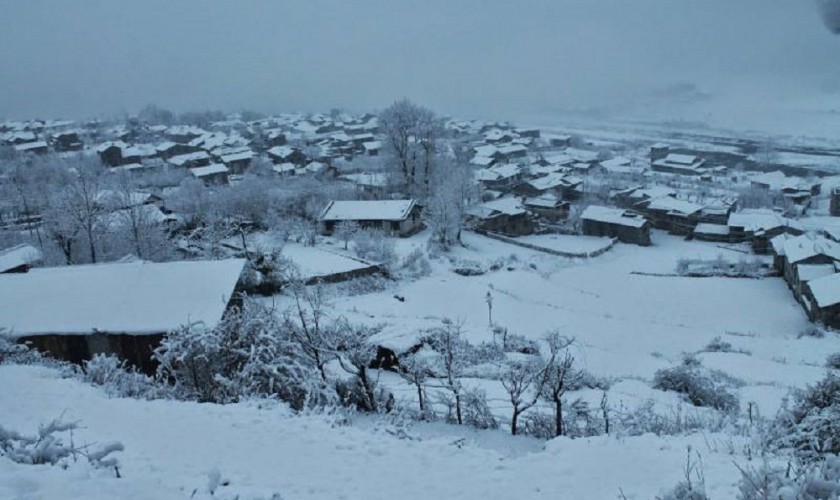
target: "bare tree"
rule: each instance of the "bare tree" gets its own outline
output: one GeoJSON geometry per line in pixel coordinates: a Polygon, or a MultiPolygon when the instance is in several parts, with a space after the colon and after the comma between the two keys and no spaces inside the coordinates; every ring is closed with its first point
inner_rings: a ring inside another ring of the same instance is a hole
{"type": "Polygon", "coordinates": [[[72,265],[74,262],[74,249],[80,237],[80,227],[70,215],[69,208],[70,204],[65,192],[63,191],[53,196],[50,205],[43,213],[44,227],[46,235],[59,249],[64,257],[66,265],[72,265]]]}
{"type": "Polygon", "coordinates": [[[349,242],[353,240],[354,235],[361,229],[357,221],[347,220],[345,221],[341,221],[335,228],[334,235],[337,239],[343,242],[345,251],[348,249],[349,242]]]}
{"type": "Polygon", "coordinates": [[[543,365],[538,357],[534,356],[530,360],[515,359],[506,363],[501,373],[501,382],[509,397],[509,401],[512,405],[511,434],[516,436],[518,429],[518,421],[520,416],[538,402],[543,389],[547,381],[547,365],[543,365]]]}
{"type": "Polygon", "coordinates": [[[551,332],[544,338],[549,350],[545,361],[546,379],[541,391],[544,398],[554,405],[555,427],[555,436],[564,436],[563,415],[563,399],[567,391],[578,385],[582,377],[582,373],[574,369],[574,358],[569,349],[575,340],[563,336],[556,332],[551,332]]]}
{"type": "Polygon", "coordinates": [[[419,409],[421,416],[426,415],[428,409],[426,405],[426,393],[425,389],[426,383],[433,368],[433,362],[425,351],[425,347],[401,356],[400,362],[401,376],[413,385],[417,393],[419,409]]]}
{"type": "Polygon", "coordinates": [[[442,361],[442,382],[445,389],[452,393],[456,415],[456,421],[459,425],[463,424],[462,401],[462,388],[461,379],[465,366],[466,342],[462,339],[463,327],[463,322],[456,322],[449,319],[444,319],[441,326],[433,329],[429,338],[431,347],[441,355],[442,361]]]}
{"type": "Polygon", "coordinates": [[[139,259],[159,260],[168,256],[166,250],[170,247],[167,235],[165,219],[159,208],[155,205],[146,203],[139,200],[145,195],[138,191],[136,181],[126,173],[120,173],[114,181],[113,194],[119,209],[114,212],[109,219],[110,225],[109,229],[117,236],[124,234],[130,242],[131,249],[139,259]]]}
{"type": "Polygon", "coordinates": [[[396,168],[402,175],[407,186],[412,189],[421,189],[425,193],[437,152],[438,142],[443,133],[442,121],[430,110],[404,99],[394,103],[380,113],[379,124],[385,136],[386,148],[392,156],[396,168]]]}
{"type": "Polygon", "coordinates": [[[369,371],[369,364],[373,359],[376,351],[376,347],[371,338],[380,332],[382,328],[363,325],[353,325],[341,317],[335,324],[332,334],[329,338],[330,352],[338,362],[340,367],[347,373],[353,376],[358,385],[361,407],[366,410],[376,412],[380,409],[376,396],[376,381],[371,378],[369,371]]]}
{"type": "Polygon", "coordinates": [[[472,172],[467,164],[446,158],[437,161],[433,167],[431,187],[426,209],[426,215],[432,230],[431,242],[437,245],[443,250],[447,250],[456,244],[460,243],[466,201],[473,183],[472,172]]]}
{"type": "Polygon", "coordinates": [[[320,375],[323,382],[327,382],[326,366],[330,359],[329,352],[329,326],[325,324],[325,309],[328,304],[323,288],[319,285],[308,288],[300,277],[299,272],[292,268],[288,272],[288,278],[294,301],[294,307],[286,313],[284,324],[291,335],[300,346],[303,354],[312,360],[320,375]]]}
{"type": "Polygon", "coordinates": [[[78,227],[88,246],[88,255],[91,263],[96,263],[98,259],[97,252],[97,244],[103,228],[99,218],[107,211],[107,207],[101,202],[101,193],[103,185],[102,175],[104,170],[98,159],[81,157],[80,155],[73,163],[74,174],[64,188],[61,196],[63,208],[66,212],[66,216],[78,227]]]}

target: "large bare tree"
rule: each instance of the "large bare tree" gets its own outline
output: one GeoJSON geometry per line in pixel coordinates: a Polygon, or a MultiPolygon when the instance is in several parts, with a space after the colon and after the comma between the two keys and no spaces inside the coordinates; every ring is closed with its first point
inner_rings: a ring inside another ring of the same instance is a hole
{"type": "Polygon", "coordinates": [[[439,141],[443,135],[444,128],[441,119],[437,117],[433,111],[413,103],[406,98],[394,103],[379,114],[379,125],[385,137],[385,148],[390,154],[395,167],[403,177],[407,188],[422,195],[426,194],[434,162],[437,156],[439,141]]]}

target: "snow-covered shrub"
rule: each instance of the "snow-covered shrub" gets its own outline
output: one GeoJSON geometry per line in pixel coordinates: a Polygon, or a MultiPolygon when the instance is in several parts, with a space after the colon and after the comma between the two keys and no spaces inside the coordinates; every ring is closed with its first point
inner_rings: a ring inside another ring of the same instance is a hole
{"type": "Polygon", "coordinates": [[[671,368],[661,369],[655,373],[653,387],[657,389],[676,392],[685,395],[689,402],[696,406],[705,407],[711,407],[719,410],[736,412],[739,407],[738,397],[731,393],[707,371],[702,368],[696,358],[687,357],[682,364],[671,368]]]}
{"type": "Polygon", "coordinates": [[[33,465],[45,464],[56,465],[67,467],[70,458],[84,457],[95,467],[116,468],[119,462],[110,454],[124,450],[123,445],[117,442],[106,444],[97,448],[79,447],[75,446],[72,441],[72,432],[79,428],[79,423],[63,421],[59,418],[39,427],[36,435],[26,435],[0,427],[0,456],[4,456],[17,463],[33,465]],[[65,432],[70,434],[70,441],[66,441],[65,432]]]}
{"type": "Polygon", "coordinates": [[[427,276],[431,273],[431,265],[424,252],[419,247],[405,256],[400,263],[399,270],[400,274],[412,279],[415,279],[427,276]]]}
{"type": "Polygon", "coordinates": [[[699,431],[718,432],[730,427],[736,417],[732,414],[700,409],[693,411],[688,411],[682,406],[670,408],[665,411],[657,410],[655,400],[646,400],[643,404],[629,411],[619,408],[611,412],[613,425],[618,434],[634,436],[652,433],[660,436],[685,434],[699,431]]]}
{"type": "Polygon", "coordinates": [[[353,237],[353,248],[357,256],[362,259],[371,262],[379,264],[387,270],[390,271],[397,261],[394,242],[392,238],[386,236],[383,232],[375,230],[360,230],[355,233],[353,237]]]}
{"type": "Polygon", "coordinates": [[[775,420],[768,437],[772,444],[779,447],[792,449],[797,456],[808,461],[817,460],[829,454],[840,454],[840,377],[830,372],[824,379],[806,389],[793,392],[793,403],[787,402],[780,411],[775,420]]]}
{"type": "Polygon", "coordinates": [[[749,355],[751,354],[750,351],[742,349],[734,348],[732,344],[724,340],[719,336],[717,336],[706,345],[702,351],[707,352],[714,352],[737,353],[749,355]]]}
{"type": "Polygon", "coordinates": [[[498,423],[492,413],[488,405],[485,391],[478,389],[468,389],[461,392],[462,415],[464,424],[480,429],[494,429],[498,428],[498,423]]]}
{"type": "Polygon", "coordinates": [[[658,498],[661,500],[708,500],[705,490],[705,480],[700,455],[693,456],[691,445],[687,450],[687,455],[686,462],[683,467],[684,478],[672,489],[663,496],[658,498]]]}
{"type": "Polygon", "coordinates": [[[110,395],[122,397],[153,399],[161,398],[167,395],[167,386],[151,377],[139,372],[133,367],[113,355],[97,354],[91,360],[84,362],[83,373],[83,380],[89,383],[103,387],[110,395]]]}
{"type": "Polygon", "coordinates": [[[280,250],[268,252],[257,252],[252,255],[240,281],[242,288],[244,292],[268,296],[278,293],[296,274],[293,263],[282,255],[280,250]]]}
{"type": "Polygon", "coordinates": [[[722,340],[720,336],[717,336],[711,341],[707,344],[704,350],[708,352],[732,352],[733,348],[731,343],[722,340]]]}
{"type": "Polygon", "coordinates": [[[359,295],[363,295],[381,292],[387,290],[392,283],[388,278],[378,274],[363,276],[348,281],[341,286],[342,291],[351,296],[359,295]]]}
{"type": "Polygon", "coordinates": [[[551,439],[556,437],[556,425],[554,415],[536,409],[526,414],[522,419],[521,433],[542,439],[551,439]]]}
{"type": "Polygon", "coordinates": [[[3,330],[0,328],[0,363],[30,365],[34,364],[46,366],[57,369],[63,376],[73,376],[78,373],[78,367],[70,363],[47,356],[40,352],[24,344],[17,343],[3,335],[3,330]]]}
{"type": "Polygon", "coordinates": [[[499,363],[505,360],[505,353],[501,345],[495,342],[483,342],[477,345],[467,344],[464,353],[466,364],[472,366],[493,363],[499,363]]]}
{"type": "Polygon", "coordinates": [[[486,270],[479,262],[470,260],[462,260],[454,263],[452,270],[453,272],[462,276],[477,276],[485,274],[486,270]]]}
{"type": "Polygon", "coordinates": [[[503,336],[503,348],[505,352],[520,353],[530,355],[535,355],[539,354],[539,345],[536,341],[526,338],[522,335],[516,334],[511,334],[503,336]]]}
{"type": "Polygon", "coordinates": [[[38,352],[30,349],[25,345],[17,343],[7,338],[3,335],[4,331],[0,329],[0,364],[6,363],[15,364],[31,364],[40,361],[42,357],[38,352]]]}
{"type": "Polygon", "coordinates": [[[824,338],[826,333],[824,329],[819,326],[815,324],[810,324],[810,325],[798,333],[797,338],[803,338],[807,337],[814,338],[824,338]]]}
{"type": "Polygon", "coordinates": [[[738,467],[741,473],[738,500],[828,500],[840,497],[840,458],[834,455],[826,458],[824,462],[818,465],[807,467],[798,474],[793,474],[790,466],[784,468],[776,467],[771,467],[766,464],[757,469],[745,469],[738,467]]]}
{"type": "Polygon", "coordinates": [[[709,499],[704,490],[696,486],[693,486],[685,482],[679,482],[674,488],[661,497],[661,500],[709,500],[709,499]]]}
{"type": "Polygon", "coordinates": [[[295,409],[301,409],[315,398],[321,399],[323,392],[316,369],[300,351],[300,346],[291,340],[280,319],[270,308],[246,298],[241,307],[231,310],[216,328],[208,329],[193,325],[184,327],[170,333],[155,352],[155,357],[159,362],[159,376],[173,381],[183,397],[209,402],[232,402],[248,397],[276,397],[287,402],[295,409]]]}
{"type": "Polygon", "coordinates": [[[825,365],[829,368],[834,369],[840,370],[840,352],[831,354],[827,357],[825,365]]]}

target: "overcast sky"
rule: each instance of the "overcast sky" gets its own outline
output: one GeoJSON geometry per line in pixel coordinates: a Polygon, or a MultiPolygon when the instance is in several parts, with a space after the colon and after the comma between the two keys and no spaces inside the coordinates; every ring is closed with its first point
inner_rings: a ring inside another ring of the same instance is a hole
{"type": "Polygon", "coordinates": [[[840,94],[840,38],[825,28],[813,0],[571,0],[273,1],[76,0],[72,2],[30,0],[3,2],[0,20],[0,117],[82,117],[136,110],[150,102],[179,111],[201,109],[280,111],[379,108],[404,95],[447,115],[514,118],[575,109],[612,113],[628,109],[658,109],[694,102],[726,103],[742,96],[758,103],[777,102],[793,96],[808,98],[840,94]]]}

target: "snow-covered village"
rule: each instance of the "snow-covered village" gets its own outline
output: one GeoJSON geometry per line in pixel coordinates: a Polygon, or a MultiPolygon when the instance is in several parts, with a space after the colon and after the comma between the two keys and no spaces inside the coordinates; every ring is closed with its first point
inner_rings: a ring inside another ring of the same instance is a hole
{"type": "MultiPolygon", "coordinates": [[[[495,2],[474,6],[475,24],[533,26],[529,36],[489,42],[488,50],[556,43],[596,58],[613,50],[642,67],[654,59],[665,87],[633,94],[638,108],[603,104],[650,75],[611,61],[578,67],[559,101],[520,101],[505,83],[489,81],[474,100],[459,85],[482,85],[484,35],[463,27],[464,6],[387,6],[373,16],[324,1],[360,25],[338,39],[323,7],[207,2],[209,26],[230,26],[217,42],[166,29],[186,20],[185,5],[80,4],[78,17],[49,2],[10,5],[0,22],[0,63],[13,70],[0,83],[0,499],[404,499],[835,500],[840,498],[840,118],[840,1],[780,2],[764,11],[712,1],[703,6],[645,0],[595,19],[581,1],[564,0],[514,20],[495,2]],[[348,74],[345,83],[312,68],[334,60],[335,47],[358,55],[360,68],[404,68],[408,76],[348,74]],[[702,73],[743,64],[719,83],[671,83],[667,68],[684,71],[683,57],[702,73]],[[39,82],[44,61],[72,50],[79,58],[48,88],[39,82]],[[280,91],[238,76],[313,70],[280,91]],[[420,65],[442,70],[433,78],[377,56],[430,54],[420,65]],[[108,84],[95,75],[126,49],[130,63],[108,84]],[[683,15],[720,22],[718,36],[684,25],[683,15]],[[553,20],[592,28],[598,35],[555,34],[553,20]],[[812,95],[773,92],[794,81],[820,83],[812,95]],[[270,71],[258,55],[275,50],[291,56],[270,71]],[[160,47],[170,71],[140,78],[142,68],[158,68],[160,47]],[[259,28],[282,19],[290,33],[270,36],[259,28]],[[654,9],[662,16],[663,38],[648,35],[654,9]],[[184,61],[218,55],[218,71],[184,61]],[[737,108],[729,98],[753,77],[737,108]],[[746,18],[761,26],[750,35],[740,29],[746,18]],[[477,56],[462,70],[449,60],[477,56]],[[602,88],[600,75],[624,75],[602,88]],[[663,41],[675,29],[690,39],[663,41]],[[309,27],[323,37],[298,38],[309,27]]],[[[538,67],[523,93],[538,92],[548,59],[495,61],[524,79],[538,67]]],[[[564,70],[546,89],[564,87],[564,70]]]]}

